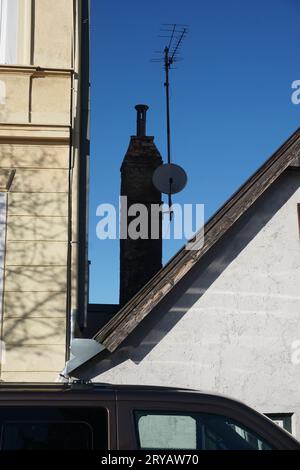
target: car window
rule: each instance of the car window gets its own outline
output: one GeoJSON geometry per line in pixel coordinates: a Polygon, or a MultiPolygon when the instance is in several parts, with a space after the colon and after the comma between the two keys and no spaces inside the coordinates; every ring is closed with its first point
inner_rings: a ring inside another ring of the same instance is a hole
{"type": "Polygon", "coordinates": [[[271,445],[261,438],[254,432],[235,421],[227,417],[219,415],[202,413],[193,413],[189,414],[177,413],[154,412],[138,411],[135,415],[139,446],[142,449],[175,449],[220,450],[268,450],[273,449],[271,445]]]}
{"type": "Polygon", "coordinates": [[[0,408],[0,450],[93,450],[103,450],[108,449],[108,422],[107,410],[100,408],[81,408],[31,407],[27,408],[8,407],[4,408],[0,408]]]}
{"type": "Polygon", "coordinates": [[[196,418],[189,416],[149,414],[139,416],[138,421],[138,425],[139,439],[141,444],[141,448],[190,449],[197,449],[197,429],[196,418]]]}
{"type": "Polygon", "coordinates": [[[3,423],[2,428],[2,436],[1,450],[39,450],[54,449],[58,450],[69,449],[76,449],[89,450],[93,449],[93,429],[86,423],[82,423],[74,422],[70,423],[58,422],[11,422],[3,423]]]}

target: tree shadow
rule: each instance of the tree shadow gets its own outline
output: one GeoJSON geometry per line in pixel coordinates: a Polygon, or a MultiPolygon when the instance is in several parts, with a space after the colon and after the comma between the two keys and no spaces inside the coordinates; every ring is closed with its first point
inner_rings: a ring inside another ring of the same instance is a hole
{"type": "Polygon", "coordinates": [[[4,271],[3,294],[0,289],[0,303],[2,299],[1,339],[5,344],[7,353],[7,364],[2,364],[2,372],[17,371],[13,362],[10,366],[10,351],[19,357],[17,362],[23,361],[25,365],[22,370],[34,371],[35,366],[31,367],[30,362],[34,356],[45,365],[40,365],[35,371],[43,370],[47,372],[49,360],[53,362],[51,346],[61,348],[62,353],[59,367],[64,366],[66,341],[67,303],[68,224],[70,209],[68,205],[69,177],[70,168],[69,147],[68,143],[52,143],[49,139],[32,142],[20,139],[12,144],[6,139],[0,141],[0,168],[16,169],[16,173],[7,195],[4,260],[4,271]],[[31,348],[30,357],[23,353],[27,347],[31,348]]]}

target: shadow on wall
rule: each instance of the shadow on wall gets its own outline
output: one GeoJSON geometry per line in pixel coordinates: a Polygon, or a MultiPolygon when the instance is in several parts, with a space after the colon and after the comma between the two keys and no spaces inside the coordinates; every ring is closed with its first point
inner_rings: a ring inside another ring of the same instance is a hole
{"type": "MultiPolygon", "coordinates": [[[[67,275],[69,158],[69,147],[67,143],[36,142],[18,141],[16,145],[3,142],[0,146],[0,166],[15,168],[16,173],[8,195],[5,260],[5,274],[2,325],[2,338],[5,342],[7,352],[25,346],[39,345],[32,354],[43,357],[47,362],[47,353],[51,361],[51,353],[43,349],[40,345],[65,345],[67,275]]],[[[20,359],[22,354],[20,348],[20,359]]]]}
{"type": "Polygon", "coordinates": [[[81,376],[88,378],[99,376],[103,373],[128,360],[132,361],[138,365],[149,354],[183,317],[186,313],[206,292],[214,282],[276,213],[286,203],[299,187],[299,175],[289,171],[278,178],[277,183],[269,188],[259,199],[234,225],[220,241],[210,250],[172,291],[133,332],[113,354],[105,351],[91,361],[89,365],[78,370],[81,376]],[[286,184],[286,178],[289,178],[289,185],[286,184]]]}

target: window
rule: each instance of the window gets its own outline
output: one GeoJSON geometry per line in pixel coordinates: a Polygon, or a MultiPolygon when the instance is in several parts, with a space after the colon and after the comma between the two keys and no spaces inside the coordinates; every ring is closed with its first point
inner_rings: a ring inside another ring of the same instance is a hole
{"type": "Polygon", "coordinates": [[[0,63],[5,64],[17,64],[18,48],[18,37],[19,7],[19,0],[0,0],[0,63]]]}
{"type": "Polygon", "coordinates": [[[292,433],[292,413],[286,413],[282,414],[266,414],[266,416],[276,423],[279,426],[289,432],[292,433]]]}
{"type": "Polygon", "coordinates": [[[197,449],[197,430],[196,419],[190,416],[147,414],[139,417],[138,420],[138,426],[140,443],[142,448],[187,449],[197,449]]]}
{"type": "Polygon", "coordinates": [[[255,433],[229,418],[213,414],[199,413],[186,414],[157,412],[136,412],[135,414],[139,446],[142,449],[180,449],[215,450],[270,450],[272,447],[255,433]]]}
{"type": "Polygon", "coordinates": [[[74,450],[103,450],[108,449],[108,433],[107,410],[99,408],[47,408],[33,407],[31,408],[6,408],[0,409],[0,450],[74,450]]]}
{"type": "Polygon", "coordinates": [[[71,449],[89,450],[93,449],[93,430],[87,423],[73,422],[68,423],[62,422],[33,422],[4,422],[2,426],[2,435],[1,450],[35,450],[58,449],[56,450],[71,449]]]}

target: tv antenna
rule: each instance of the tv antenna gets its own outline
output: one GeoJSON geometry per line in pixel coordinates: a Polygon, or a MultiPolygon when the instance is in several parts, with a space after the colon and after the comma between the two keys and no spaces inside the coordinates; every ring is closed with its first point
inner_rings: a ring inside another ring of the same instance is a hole
{"type": "Polygon", "coordinates": [[[181,60],[179,56],[180,48],[188,32],[188,26],[181,24],[162,24],[161,32],[165,33],[159,37],[169,38],[168,44],[164,49],[164,54],[163,58],[152,60],[156,62],[164,62],[165,77],[166,107],[167,135],[167,164],[164,164],[157,168],[153,176],[153,183],[158,190],[163,193],[168,194],[168,202],[170,210],[170,219],[171,221],[173,216],[172,205],[172,195],[183,190],[187,182],[187,176],[185,171],[178,165],[173,164],[171,158],[171,136],[170,113],[170,71],[175,63],[181,60]]]}

